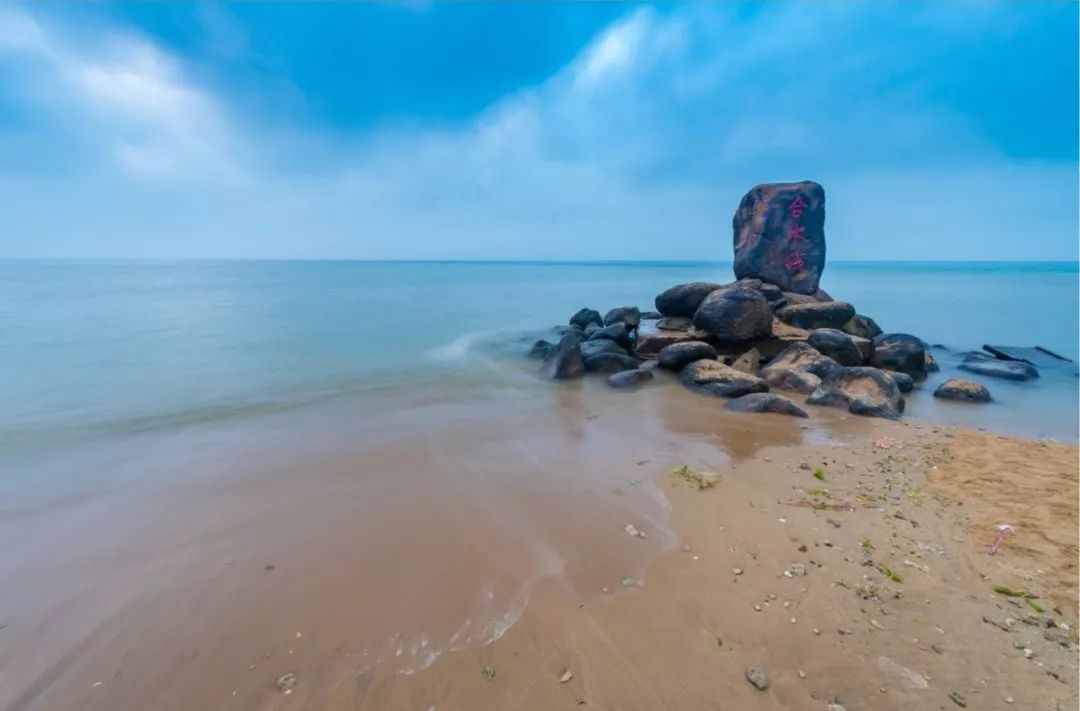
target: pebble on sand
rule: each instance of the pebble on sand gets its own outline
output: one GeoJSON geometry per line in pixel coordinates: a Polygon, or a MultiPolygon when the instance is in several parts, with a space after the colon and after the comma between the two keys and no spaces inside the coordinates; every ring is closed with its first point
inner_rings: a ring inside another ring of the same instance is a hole
{"type": "Polygon", "coordinates": [[[768,681],[766,673],[763,667],[757,666],[750,666],[745,671],[745,676],[748,681],[759,690],[766,690],[768,686],[768,681]]]}

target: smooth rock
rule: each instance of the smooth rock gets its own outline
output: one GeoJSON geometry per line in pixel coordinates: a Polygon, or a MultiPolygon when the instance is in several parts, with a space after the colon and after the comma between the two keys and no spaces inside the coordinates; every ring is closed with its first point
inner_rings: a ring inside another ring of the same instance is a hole
{"type": "Polygon", "coordinates": [[[1017,381],[1024,381],[1038,378],[1039,374],[1036,368],[1030,364],[1022,361],[1007,361],[1003,360],[975,358],[969,355],[958,365],[961,369],[987,376],[1017,381]]]}
{"type": "Polygon", "coordinates": [[[686,331],[692,326],[692,317],[663,317],[657,321],[656,327],[659,329],[686,331]]]}
{"type": "Polygon", "coordinates": [[[716,360],[698,360],[684,367],[679,374],[680,381],[689,387],[710,394],[725,397],[737,397],[752,393],[768,391],[768,384],[762,379],[734,369],[716,360]]]}
{"type": "Polygon", "coordinates": [[[803,329],[839,328],[849,321],[854,314],[854,307],[844,302],[832,301],[801,304],[790,304],[778,310],[775,315],[786,323],[803,329]]]}
{"type": "Polygon", "coordinates": [[[626,348],[613,341],[605,339],[596,339],[581,342],[581,350],[583,358],[587,360],[592,357],[601,353],[613,353],[625,356],[630,356],[631,354],[626,348]]]}
{"type": "Polygon", "coordinates": [[[716,349],[709,344],[701,341],[685,341],[666,346],[659,352],[659,365],[670,370],[678,371],[688,364],[698,360],[707,359],[716,359],[717,355],[716,349]]]}
{"type": "Polygon", "coordinates": [[[914,379],[908,374],[897,371],[884,371],[893,379],[901,393],[906,393],[911,391],[914,389],[915,383],[914,379]]]}
{"type": "Polygon", "coordinates": [[[661,314],[655,311],[644,311],[640,313],[640,318],[642,321],[646,320],[650,320],[655,321],[661,319],[661,314]]]}
{"type": "Polygon", "coordinates": [[[934,397],[957,400],[961,400],[977,402],[990,402],[992,398],[989,390],[983,385],[972,380],[953,378],[945,381],[934,391],[934,397]]]}
{"type": "Polygon", "coordinates": [[[915,377],[920,377],[926,374],[926,354],[925,347],[920,338],[907,334],[882,334],[872,339],[872,349],[870,364],[875,367],[903,372],[915,377]]]}
{"type": "Polygon", "coordinates": [[[858,366],[864,363],[863,354],[850,335],[838,329],[832,328],[821,328],[811,332],[807,342],[822,354],[831,358],[843,366],[858,366]]]}
{"type": "Polygon", "coordinates": [[[656,357],[664,346],[683,341],[694,340],[684,331],[664,329],[656,329],[649,326],[641,326],[638,332],[635,346],[635,350],[638,355],[644,357],[656,357]]]}
{"type": "Polygon", "coordinates": [[[786,370],[779,372],[771,372],[766,379],[770,386],[782,389],[790,390],[805,394],[810,394],[820,386],[822,381],[820,377],[812,373],[800,370],[786,370]]]}
{"type": "Polygon", "coordinates": [[[545,340],[537,340],[532,346],[529,351],[528,356],[532,358],[544,359],[556,345],[545,340]]]}
{"type": "Polygon", "coordinates": [[[653,373],[646,370],[634,369],[614,373],[607,378],[607,382],[609,386],[617,388],[627,388],[636,387],[653,379],[653,373]]]}
{"type": "Polygon", "coordinates": [[[629,307],[619,307],[611,310],[604,316],[603,325],[608,326],[615,324],[625,324],[629,330],[633,331],[639,327],[641,320],[641,314],[639,309],[634,305],[629,307]]]}
{"type": "Polygon", "coordinates": [[[639,365],[637,359],[625,354],[613,352],[602,352],[583,358],[585,372],[596,373],[618,373],[624,371],[637,369],[639,365]]]}
{"type": "Polygon", "coordinates": [[[739,356],[731,363],[731,367],[737,370],[756,376],[758,375],[760,370],[761,356],[760,351],[756,348],[751,348],[739,356]]]}
{"type": "Polygon", "coordinates": [[[753,686],[762,691],[768,689],[768,681],[766,672],[763,667],[757,666],[750,666],[745,671],[745,677],[753,686]]]}
{"type": "Polygon", "coordinates": [[[825,265],[826,250],[824,230],[825,210],[825,192],[819,184],[809,181],[793,183],[777,183],[756,185],[742,198],[733,218],[734,248],[734,271],[737,278],[757,277],[790,292],[813,294],[818,290],[821,274],[825,265]]]}
{"type": "Polygon", "coordinates": [[[663,292],[655,298],[656,310],[665,317],[692,317],[706,297],[713,291],[723,287],[719,284],[704,282],[694,282],[672,286],[663,292]]]}
{"type": "Polygon", "coordinates": [[[811,380],[788,374],[799,373],[809,373],[823,380],[843,368],[830,358],[822,354],[807,343],[796,340],[761,369],[761,376],[772,385],[807,392],[804,388],[807,382],[816,385],[811,380]]]}
{"type": "Polygon", "coordinates": [[[845,408],[856,414],[893,419],[898,419],[904,410],[905,402],[895,381],[884,371],[869,367],[852,367],[843,369],[822,381],[821,385],[807,398],[807,403],[845,408]]]}
{"type": "Polygon", "coordinates": [[[808,417],[807,413],[790,399],[770,393],[752,393],[730,400],[725,407],[730,410],[744,412],[764,412],[789,415],[803,418],[808,417]]]}
{"type": "Polygon", "coordinates": [[[596,340],[603,339],[613,341],[624,347],[632,347],[634,343],[632,335],[632,330],[626,323],[618,322],[600,329],[588,336],[588,340],[596,340]]]}
{"type": "Polygon", "coordinates": [[[543,377],[551,379],[572,379],[580,377],[584,371],[584,364],[581,352],[580,337],[573,334],[566,334],[560,341],[549,353],[542,363],[540,372],[543,377]]]}
{"type": "Polygon", "coordinates": [[[603,326],[603,320],[598,311],[586,308],[582,308],[572,316],[569,322],[571,326],[576,326],[583,330],[590,324],[594,324],[599,327],[603,326]]]}
{"type": "Polygon", "coordinates": [[[738,286],[712,292],[703,301],[694,315],[693,322],[694,326],[707,332],[715,339],[722,342],[740,342],[771,335],[773,316],[766,299],[760,292],[746,286],[738,286]]]}
{"type": "Polygon", "coordinates": [[[881,329],[872,318],[858,314],[854,314],[840,329],[851,335],[867,339],[872,339],[884,332],[881,329]]]}
{"type": "Polygon", "coordinates": [[[781,292],[784,298],[790,305],[796,305],[818,303],[818,299],[813,294],[802,294],[791,292],[781,292]]]}

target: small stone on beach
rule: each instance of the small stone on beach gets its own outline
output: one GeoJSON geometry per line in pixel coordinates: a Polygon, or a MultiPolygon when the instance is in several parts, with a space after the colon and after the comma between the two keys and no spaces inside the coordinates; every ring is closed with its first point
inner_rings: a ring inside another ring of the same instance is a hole
{"type": "Polygon", "coordinates": [[[768,681],[766,673],[763,667],[757,666],[750,666],[745,671],[745,676],[748,681],[759,690],[766,690],[768,686],[768,681]]]}

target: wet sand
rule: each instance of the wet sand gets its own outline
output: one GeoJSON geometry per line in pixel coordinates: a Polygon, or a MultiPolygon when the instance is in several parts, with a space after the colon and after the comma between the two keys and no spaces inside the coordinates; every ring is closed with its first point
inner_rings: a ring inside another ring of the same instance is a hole
{"type": "MultiPolygon", "coordinates": [[[[849,709],[954,708],[953,693],[971,708],[1076,708],[1077,448],[911,422],[891,423],[816,410],[811,420],[718,412],[717,402],[671,386],[630,394],[585,386],[552,389],[515,403],[461,407],[436,398],[391,415],[337,410],[305,423],[302,438],[290,419],[257,426],[268,443],[259,451],[238,451],[187,435],[180,478],[121,499],[90,493],[76,501],[25,506],[3,518],[8,539],[63,518],[79,522],[60,530],[64,556],[42,560],[57,544],[30,550],[2,572],[11,580],[0,615],[0,702],[8,709],[478,709],[825,708],[831,699],[849,709]],[[720,472],[719,484],[701,492],[666,473],[682,463],[720,472]],[[1024,602],[993,593],[994,584],[1026,589],[1047,612],[1039,618],[1024,602]],[[1002,521],[1018,529],[992,558],[985,553],[1002,521]],[[765,668],[770,686],[760,692],[743,677],[751,664],[765,668]],[[274,685],[284,674],[297,674],[288,695],[274,685]],[[342,419],[357,426],[340,437],[342,419]],[[1070,627],[1049,629],[1043,617],[1070,627]]],[[[161,456],[177,459],[174,444],[156,443],[161,456]]]]}

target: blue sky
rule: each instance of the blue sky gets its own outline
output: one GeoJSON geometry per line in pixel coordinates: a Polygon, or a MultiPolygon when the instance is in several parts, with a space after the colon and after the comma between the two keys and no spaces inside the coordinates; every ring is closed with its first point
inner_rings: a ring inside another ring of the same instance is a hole
{"type": "Polygon", "coordinates": [[[742,193],[758,182],[811,178],[824,184],[828,198],[826,232],[833,259],[1077,259],[1077,7],[1076,3],[776,3],[663,5],[458,3],[29,4],[0,6],[0,257],[574,259],[729,259],[732,213],[742,193]]]}

